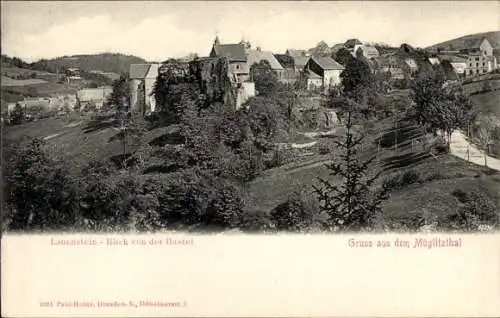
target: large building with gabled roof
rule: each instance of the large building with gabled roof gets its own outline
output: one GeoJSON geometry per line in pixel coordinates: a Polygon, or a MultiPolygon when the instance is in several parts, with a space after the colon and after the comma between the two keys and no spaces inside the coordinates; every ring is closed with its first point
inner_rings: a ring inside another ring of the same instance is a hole
{"type": "Polygon", "coordinates": [[[143,115],[156,111],[156,101],[153,92],[154,87],[158,74],[159,64],[131,64],[129,73],[130,85],[130,103],[129,108],[132,112],[139,113],[143,115]]]}

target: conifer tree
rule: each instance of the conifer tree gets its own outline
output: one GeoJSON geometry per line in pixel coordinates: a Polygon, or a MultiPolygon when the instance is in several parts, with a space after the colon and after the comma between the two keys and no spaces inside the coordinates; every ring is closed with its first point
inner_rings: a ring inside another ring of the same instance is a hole
{"type": "Polygon", "coordinates": [[[342,181],[336,185],[333,181],[318,177],[319,182],[319,186],[313,186],[314,190],[320,201],[322,210],[326,212],[329,216],[328,224],[331,229],[336,230],[369,230],[373,228],[377,219],[382,211],[381,206],[382,202],[388,198],[389,190],[385,185],[378,190],[374,183],[379,176],[380,172],[370,176],[369,166],[376,157],[376,155],[365,161],[359,160],[358,147],[363,140],[363,136],[356,137],[352,130],[353,125],[352,118],[352,107],[347,111],[346,130],[346,135],[344,141],[335,143],[342,152],[339,162],[334,162],[326,166],[333,176],[340,176],[342,181]]]}

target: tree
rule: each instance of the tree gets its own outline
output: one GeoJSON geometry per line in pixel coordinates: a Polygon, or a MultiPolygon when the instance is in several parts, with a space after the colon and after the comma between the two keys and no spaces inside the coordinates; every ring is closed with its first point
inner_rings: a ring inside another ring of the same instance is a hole
{"type": "Polygon", "coordinates": [[[449,143],[452,133],[455,129],[463,127],[473,118],[472,105],[469,99],[460,88],[450,86],[444,88],[444,79],[440,70],[435,70],[426,74],[420,74],[421,76],[417,78],[412,86],[412,98],[415,103],[413,110],[413,115],[419,125],[430,129],[435,133],[439,130],[445,132],[449,143]]]}
{"type": "Polygon", "coordinates": [[[11,115],[11,120],[9,121],[13,124],[21,124],[25,119],[25,110],[23,106],[19,103],[16,103],[15,107],[11,115]]]}
{"type": "Polygon", "coordinates": [[[349,50],[345,48],[342,48],[337,51],[337,53],[333,55],[334,60],[335,60],[342,65],[346,66],[348,62],[355,58],[353,56],[349,50]]]}
{"type": "Polygon", "coordinates": [[[353,58],[348,61],[343,72],[340,74],[344,95],[352,99],[359,104],[364,104],[370,94],[374,92],[376,87],[374,77],[368,64],[361,59],[353,58]]]}
{"type": "Polygon", "coordinates": [[[8,218],[9,228],[14,230],[37,229],[57,229],[74,225],[78,218],[78,188],[64,166],[50,159],[43,149],[45,145],[42,139],[34,139],[28,143],[21,142],[19,146],[15,149],[11,159],[8,163],[9,167],[7,178],[8,194],[7,203],[11,209],[8,218]]]}
{"type": "Polygon", "coordinates": [[[112,87],[112,91],[106,103],[106,108],[114,110],[121,112],[129,112],[130,88],[128,77],[125,75],[121,75],[120,78],[114,81],[112,87]]]}
{"type": "Polygon", "coordinates": [[[489,147],[491,143],[494,139],[496,130],[497,129],[497,125],[494,119],[489,116],[481,116],[477,123],[477,136],[479,139],[484,150],[484,164],[487,168],[487,157],[489,153],[489,147]]]}
{"type": "Polygon", "coordinates": [[[321,203],[321,209],[329,214],[329,224],[332,229],[357,230],[369,230],[375,228],[377,219],[380,215],[382,202],[388,198],[389,188],[384,185],[381,189],[376,189],[374,183],[381,173],[379,172],[370,177],[369,172],[369,167],[371,163],[376,157],[376,155],[363,162],[359,160],[357,149],[364,137],[355,137],[352,131],[353,124],[351,116],[352,110],[349,110],[347,115],[346,128],[346,136],[344,142],[336,142],[337,146],[343,151],[340,157],[340,163],[336,162],[326,165],[333,176],[340,176],[342,180],[340,184],[336,184],[332,181],[318,177],[320,185],[313,188],[321,203]]]}
{"type": "Polygon", "coordinates": [[[258,63],[253,64],[250,69],[251,79],[254,81],[256,89],[260,95],[268,96],[274,94],[278,90],[279,84],[278,79],[276,75],[273,71],[268,61],[267,60],[263,60],[258,63]]]}

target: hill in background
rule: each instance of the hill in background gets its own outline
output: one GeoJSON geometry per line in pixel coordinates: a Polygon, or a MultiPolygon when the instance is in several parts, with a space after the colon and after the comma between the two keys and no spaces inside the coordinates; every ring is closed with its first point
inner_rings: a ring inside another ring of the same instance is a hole
{"type": "Polygon", "coordinates": [[[54,73],[63,72],[66,68],[73,67],[78,68],[86,72],[96,71],[109,72],[120,74],[128,73],[131,64],[136,64],[147,63],[147,61],[139,57],[131,55],[127,55],[116,53],[101,53],[103,54],[81,55],[65,56],[52,59],[43,59],[31,64],[30,68],[54,73]]]}
{"type": "Polygon", "coordinates": [[[483,38],[487,38],[495,50],[498,51],[500,50],[500,31],[494,31],[490,32],[486,32],[473,34],[464,36],[454,39],[439,43],[428,47],[427,49],[432,49],[436,50],[437,48],[441,48],[444,50],[458,50],[466,48],[466,42],[473,40],[479,40],[483,38]]]}

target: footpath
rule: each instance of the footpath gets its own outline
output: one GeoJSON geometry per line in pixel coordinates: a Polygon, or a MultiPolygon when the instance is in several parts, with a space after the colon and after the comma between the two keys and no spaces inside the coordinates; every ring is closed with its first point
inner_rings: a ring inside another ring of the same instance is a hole
{"type": "MultiPolygon", "coordinates": [[[[469,142],[466,137],[463,133],[459,131],[455,131],[452,135],[450,145],[451,150],[451,154],[475,164],[483,166],[485,165],[485,160],[484,151],[480,150],[474,145],[469,142]]],[[[488,167],[497,171],[500,171],[500,160],[496,158],[490,156],[486,156],[486,162],[488,167]]]]}

